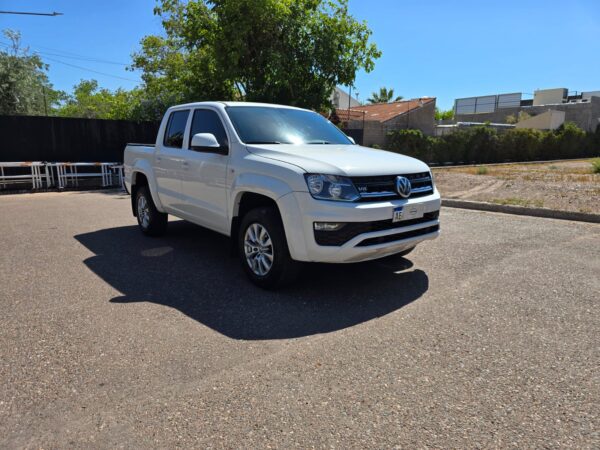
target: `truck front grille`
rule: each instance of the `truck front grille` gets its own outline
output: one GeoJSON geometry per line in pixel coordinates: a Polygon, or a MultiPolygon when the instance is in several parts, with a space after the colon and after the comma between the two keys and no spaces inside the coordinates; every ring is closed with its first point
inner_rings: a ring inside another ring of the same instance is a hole
{"type": "Polygon", "coordinates": [[[427,222],[437,219],[439,215],[439,210],[433,212],[425,213],[422,218],[394,222],[390,219],[370,222],[353,222],[345,223],[343,227],[335,231],[326,231],[314,230],[316,244],[324,246],[341,246],[355,237],[361,234],[377,231],[382,231],[392,229],[397,229],[400,231],[402,228],[427,222]]]}
{"type": "MultiPolygon", "coordinates": [[[[387,175],[385,176],[353,177],[351,178],[360,195],[360,202],[370,201],[396,199],[403,198],[397,193],[395,184],[397,175],[387,175]]],[[[411,183],[412,189],[409,198],[414,198],[429,195],[433,193],[433,181],[429,172],[422,172],[424,173],[406,174],[399,175],[409,179],[411,183]]]]}

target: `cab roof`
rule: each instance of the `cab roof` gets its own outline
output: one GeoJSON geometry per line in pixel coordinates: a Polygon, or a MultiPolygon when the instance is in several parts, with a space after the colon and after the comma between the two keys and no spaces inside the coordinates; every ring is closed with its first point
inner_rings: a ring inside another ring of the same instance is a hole
{"type": "Polygon", "coordinates": [[[292,106],[275,104],[268,103],[252,102],[228,101],[205,101],[203,102],[195,102],[183,104],[174,105],[168,109],[182,108],[185,107],[189,108],[192,107],[207,106],[220,107],[226,106],[257,107],[271,107],[293,109],[304,109],[292,106]]]}

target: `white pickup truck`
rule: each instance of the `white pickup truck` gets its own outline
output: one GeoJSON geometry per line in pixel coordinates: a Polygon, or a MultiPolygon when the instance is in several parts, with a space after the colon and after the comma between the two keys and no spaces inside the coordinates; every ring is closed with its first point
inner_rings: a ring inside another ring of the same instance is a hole
{"type": "Polygon", "coordinates": [[[422,241],[439,236],[440,197],[428,166],[419,160],[398,154],[359,146],[320,114],[298,108],[268,104],[233,102],[199,102],[170,107],[162,120],[155,145],[128,144],[124,156],[126,189],[131,193],[133,213],[145,235],[157,236],[166,231],[168,213],[231,237],[239,253],[243,268],[251,280],[261,287],[273,288],[294,279],[301,262],[351,263],[379,258],[394,254],[405,255],[422,241]]]}

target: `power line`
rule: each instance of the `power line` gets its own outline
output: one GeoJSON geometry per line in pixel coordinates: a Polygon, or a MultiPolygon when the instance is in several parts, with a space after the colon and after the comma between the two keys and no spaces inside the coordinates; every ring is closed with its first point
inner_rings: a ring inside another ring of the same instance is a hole
{"type": "MultiPolygon", "coordinates": [[[[60,64],[86,71],[106,76],[123,80],[136,82],[140,82],[140,80],[133,79],[116,75],[114,75],[92,69],[72,64],[46,56],[45,55],[44,59],[50,60],[60,64]]],[[[0,46],[3,46],[7,48],[11,48],[6,44],[0,42],[0,46]]],[[[61,55],[57,56],[65,57],[61,55]]]]}
{"type": "Polygon", "coordinates": [[[25,15],[46,16],[59,16],[64,14],[62,13],[57,12],[47,13],[28,12],[10,11],[0,11],[0,14],[6,14],[25,15]]]}
{"type": "Polygon", "coordinates": [[[34,43],[33,43],[28,44],[31,45],[35,47],[56,52],[62,53],[66,55],[83,57],[87,57],[89,55],[84,55],[68,51],[48,47],[34,43]]]}
{"type": "Polygon", "coordinates": [[[68,63],[48,57],[44,58],[55,62],[61,64],[82,70],[102,75],[123,80],[136,82],[140,82],[139,78],[138,80],[134,79],[123,77],[116,75],[108,74],[104,72],[98,71],[84,67],[68,63]]]}
{"type": "MultiPolygon", "coordinates": [[[[42,46],[36,45],[34,47],[44,48],[59,53],[54,53],[37,50],[34,50],[35,53],[45,54],[64,58],[84,60],[85,61],[116,65],[127,66],[130,64],[125,63],[107,60],[97,58],[64,51],[42,46]]],[[[5,41],[0,41],[0,45],[8,46],[10,44],[5,41]]]]}
{"type": "Polygon", "coordinates": [[[58,57],[72,59],[107,64],[123,66],[128,66],[129,64],[111,61],[93,58],[84,57],[72,56],[36,50],[33,52],[47,55],[56,56],[58,57]]]}

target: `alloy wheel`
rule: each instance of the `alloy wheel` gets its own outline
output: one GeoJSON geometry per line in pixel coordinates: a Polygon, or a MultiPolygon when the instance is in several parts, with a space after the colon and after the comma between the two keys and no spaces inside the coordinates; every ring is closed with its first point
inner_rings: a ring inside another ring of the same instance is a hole
{"type": "Polygon", "coordinates": [[[247,263],[255,275],[264,276],[268,274],[272,267],[274,258],[274,250],[271,238],[265,227],[258,223],[252,223],[247,227],[244,238],[244,250],[247,263]]]}
{"type": "Polygon", "coordinates": [[[144,195],[139,195],[137,203],[137,212],[140,223],[143,228],[148,228],[150,221],[150,214],[148,202],[144,195]]]}

